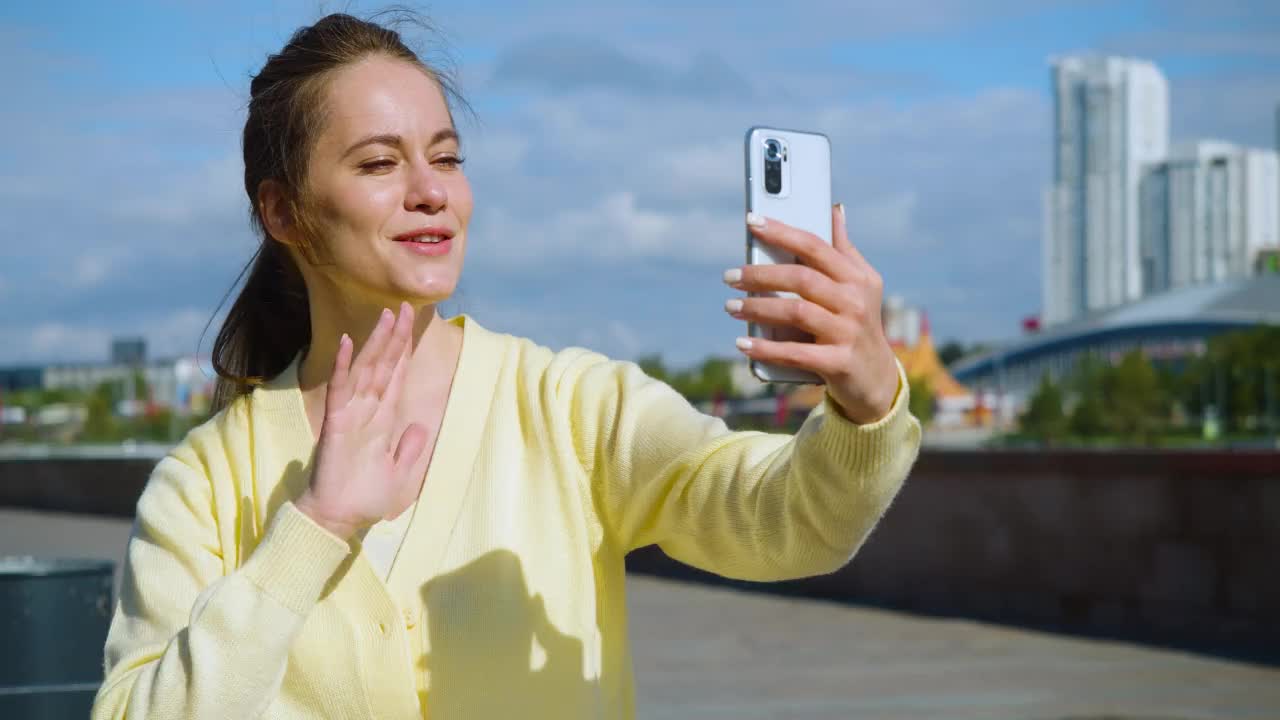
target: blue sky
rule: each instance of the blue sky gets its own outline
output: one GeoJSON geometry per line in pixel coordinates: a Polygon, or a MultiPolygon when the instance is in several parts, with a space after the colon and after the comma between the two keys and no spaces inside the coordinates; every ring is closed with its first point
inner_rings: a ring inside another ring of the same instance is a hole
{"type": "MultiPolygon", "coordinates": [[[[676,365],[714,354],[736,358],[732,343],[743,327],[723,313],[720,273],[742,259],[741,136],[747,126],[766,123],[828,132],[835,152],[835,197],[848,205],[852,238],[886,279],[887,290],[927,309],[938,339],[987,340],[1009,337],[1040,304],[1040,195],[1049,171],[1048,57],[1086,49],[1151,58],[1170,78],[1174,140],[1211,137],[1270,147],[1280,92],[1280,5],[1273,2],[1018,2],[1011,0],[901,0],[884,2],[726,3],[469,2],[421,7],[441,26],[465,93],[480,115],[462,126],[477,205],[460,292],[440,309],[446,316],[465,311],[488,327],[533,338],[555,348],[582,344],[623,360],[658,351],[676,365]]],[[[0,259],[0,364],[105,358],[111,335],[142,334],[156,356],[209,350],[223,311],[214,311],[256,245],[247,221],[238,144],[249,77],[294,29],[334,10],[367,15],[382,3],[260,2],[8,3],[0,8],[0,78],[11,100],[0,111],[0,259]]]]}

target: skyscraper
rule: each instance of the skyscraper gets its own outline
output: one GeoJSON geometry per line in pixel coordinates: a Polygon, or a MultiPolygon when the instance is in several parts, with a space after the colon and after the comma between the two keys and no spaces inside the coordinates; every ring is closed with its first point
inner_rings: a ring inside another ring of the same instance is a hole
{"type": "Polygon", "coordinates": [[[1221,141],[1199,141],[1177,148],[1166,161],[1151,165],[1141,183],[1140,218],[1144,293],[1159,292],[1187,285],[1209,283],[1247,276],[1254,272],[1259,252],[1280,244],[1280,159],[1272,150],[1243,148],[1221,141]]]}
{"type": "Polygon", "coordinates": [[[1139,223],[1139,185],[1145,166],[1163,159],[1168,147],[1169,127],[1168,81],[1152,63],[1135,59],[1084,55],[1057,58],[1052,61],[1053,117],[1053,179],[1044,197],[1043,276],[1043,320],[1046,326],[1066,322],[1088,313],[1135,300],[1143,294],[1139,223]]]}

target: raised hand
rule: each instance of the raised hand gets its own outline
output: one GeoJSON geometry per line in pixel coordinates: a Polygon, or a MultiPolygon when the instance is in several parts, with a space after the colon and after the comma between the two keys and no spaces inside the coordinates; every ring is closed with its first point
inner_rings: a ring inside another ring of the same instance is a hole
{"type": "Polygon", "coordinates": [[[888,414],[899,386],[896,359],[881,326],[882,279],[848,239],[842,204],[833,208],[833,244],[828,244],[811,233],[755,215],[748,216],[748,227],[757,239],[801,257],[804,264],[750,265],[725,271],[725,281],[732,287],[749,292],[787,291],[799,295],[794,298],[754,297],[729,299],[725,308],[733,317],[771,325],[794,327],[813,335],[817,341],[805,343],[749,338],[739,339],[739,350],[752,359],[809,370],[824,378],[828,392],[845,417],[860,424],[872,423],[888,414]]]}
{"type": "Polygon", "coordinates": [[[415,422],[398,429],[397,405],[409,359],[414,315],[413,306],[402,302],[398,316],[385,309],[354,362],[352,339],[342,334],[326,396],[324,417],[309,487],[294,504],[324,528],[345,539],[382,519],[394,519],[412,504],[419,493],[423,478],[411,473],[425,447],[428,433],[425,428],[415,422]]]}

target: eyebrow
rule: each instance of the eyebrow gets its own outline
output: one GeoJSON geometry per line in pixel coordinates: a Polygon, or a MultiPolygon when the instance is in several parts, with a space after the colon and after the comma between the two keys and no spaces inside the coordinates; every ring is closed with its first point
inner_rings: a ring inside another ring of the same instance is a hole
{"type": "MultiPolygon", "coordinates": [[[[403,139],[400,135],[392,133],[379,133],[362,138],[353,144],[343,153],[342,157],[346,157],[359,148],[373,144],[380,144],[401,147],[403,143],[403,139]]],[[[454,128],[444,128],[434,133],[427,146],[432,146],[448,140],[453,140],[460,143],[460,137],[454,128]]]]}

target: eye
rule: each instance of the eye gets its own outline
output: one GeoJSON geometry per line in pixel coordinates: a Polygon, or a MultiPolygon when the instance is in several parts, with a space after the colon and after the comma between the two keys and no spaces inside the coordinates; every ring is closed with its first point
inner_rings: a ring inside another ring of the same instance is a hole
{"type": "Polygon", "coordinates": [[[465,158],[455,155],[446,155],[436,158],[433,162],[433,164],[442,165],[449,169],[456,169],[462,165],[465,161],[465,158]]]}
{"type": "Polygon", "coordinates": [[[360,165],[360,168],[368,172],[380,172],[392,168],[396,164],[394,160],[385,158],[376,160],[360,165]]]}

